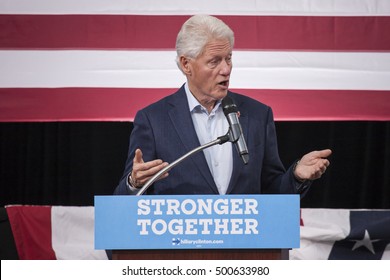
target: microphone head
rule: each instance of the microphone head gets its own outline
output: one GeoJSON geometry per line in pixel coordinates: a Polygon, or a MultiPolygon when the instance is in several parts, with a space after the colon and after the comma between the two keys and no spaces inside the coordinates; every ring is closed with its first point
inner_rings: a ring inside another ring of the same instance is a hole
{"type": "Polygon", "coordinates": [[[228,96],[227,95],[224,99],[223,97],[222,103],[223,111],[225,115],[226,116],[231,113],[238,113],[238,109],[235,103],[234,103],[232,98],[228,96]]]}

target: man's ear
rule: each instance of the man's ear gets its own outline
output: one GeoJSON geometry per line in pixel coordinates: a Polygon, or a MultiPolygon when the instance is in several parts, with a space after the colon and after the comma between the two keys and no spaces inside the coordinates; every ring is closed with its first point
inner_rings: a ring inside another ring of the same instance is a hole
{"type": "Polygon", "coordinates": [[[179,60],[180,65],[183,73],[186,75],[191,75],[190,59],[183,56],[181,56],[179,60]]]}

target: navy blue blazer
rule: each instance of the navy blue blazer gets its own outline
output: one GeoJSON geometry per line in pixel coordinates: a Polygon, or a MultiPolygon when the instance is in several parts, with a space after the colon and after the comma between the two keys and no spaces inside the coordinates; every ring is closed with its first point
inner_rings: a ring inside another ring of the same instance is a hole
{"type": "MultiPolygon", "coordinates": [[[[236,150],[233,151],[233,170],[227,194],[249,194],[272,193],[276,194],[283,193],[290,194],[300,192],[300,185],[293,175],[292,168],[286,171],[279,157],[273,114],[271,108],[257,101],[246,96],[228,91],[228,95],[233,99],[240,112],[240,121],[247,144],[250,158],[248,164],[244,165],[236,150]]],[[[136,115],[132,132],[130,137],[129,152],[123,176],[113,194],[133,194],[129,189],[126,183],[127,178],[132,169],[135,148],[140,148],[143,153],[143,158],[145,162],[156,159],[160,159],[170,163],[200,145],[191,117],[184,86],[175,93],[139,111],[136,115]]],[[[203,153],[198,152],[170,170],[167,178],[157,181],[148,189],[147,194],[219,194],[203,153]]],[[[233,144],[232,149],[236,149],[233,144]]]]}

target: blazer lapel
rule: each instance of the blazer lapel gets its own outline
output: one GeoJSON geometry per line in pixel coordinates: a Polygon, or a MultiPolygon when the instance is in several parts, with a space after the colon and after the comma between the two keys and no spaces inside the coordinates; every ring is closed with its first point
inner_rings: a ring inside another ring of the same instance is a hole
{"type": "MultiPolygon", "coordinates": [[[[169,101],[173,108],[169,111],[169,115],[173,125],[175,128],[183,144],[188,152],[200,146],[199,140],[196,133],[189,110],[189,107],[184,88],[183,86],[173,98],[169,101]]],[[[213,179],[203,152],[199,151],[191,156],[188,160],[192,160],[202,175],[214,192],[218,193],[218,190],[213,179]]]]}

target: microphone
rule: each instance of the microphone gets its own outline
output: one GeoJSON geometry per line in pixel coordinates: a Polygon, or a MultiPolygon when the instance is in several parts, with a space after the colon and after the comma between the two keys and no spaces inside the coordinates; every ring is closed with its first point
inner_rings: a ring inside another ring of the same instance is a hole
{"type": "Polygon", "coordinates": [[[227,96],[222,100],[223,111],[229,123],[230,129],[229,133],[230,141],[234,143],[239,154],[245,164],[247,164],[249,160],[249,156],[248,149],[246,143],[239,120],[238,115],[238,110],[236,105],[233,101],[231,97],[227,96]]]}

